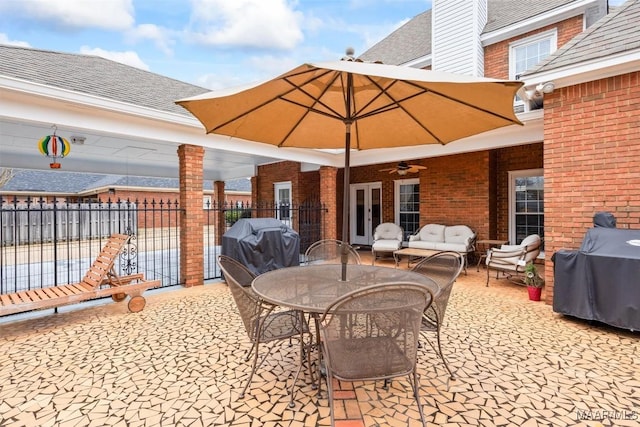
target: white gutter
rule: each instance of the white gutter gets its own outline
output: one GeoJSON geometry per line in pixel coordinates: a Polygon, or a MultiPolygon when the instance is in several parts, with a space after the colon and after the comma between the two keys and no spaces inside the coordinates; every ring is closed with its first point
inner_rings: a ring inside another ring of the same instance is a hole
{"type": "Polygon", "coordinates": [[[597,58],[573,64],[558,68],[523,76],[525,80],[525,88],[529,90],[535,88],[538,84],[548,82],[553,82],[556,88],[560,88],[620,75],[638,71],[640,70],[640,48],[633,51],[628,51],[603,58],[597,58]]]}

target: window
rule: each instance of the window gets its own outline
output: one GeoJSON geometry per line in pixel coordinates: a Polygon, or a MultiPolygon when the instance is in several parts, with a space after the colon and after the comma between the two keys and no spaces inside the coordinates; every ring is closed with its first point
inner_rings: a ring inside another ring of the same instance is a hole
{"type": "Polygon", "coordinates": [[[419,179],[407,179],[405,180],[399,180],[395,181],[395,199],[396,223],[402,227],[404,231],[404,240],[408,240],[408,237],[418,231],[420,218],[419,193],[419,179]]]}
{"type": "Polygon", "coordinates": [[[527,236],[531,234],[537,234],[544,239],[544,178],[542,169],[510,172],[510,242],[513,244],[518,244],[527,236]]]}
{"type": "Polygon", "coordinates": [[[286,223],[290,222],[291,216],[291,182],[280,182],[274,184],[275,204],[275,217],[286,223]]]}
{"type": "MultiPolygon", "coordinates": [[[[528,70],[532,69],[557,49],[557,34],[556,30],[551,30],[534,36],[519,40],[510,44],[509,60],[510,76],[511,79],[519,79],[521,74],[528,70]]],[[[522,104],[522,100],[516,96],[516,104],[522,104]]]]}
{"type": "Polygon", "coordinates": [[[208,196],[203,196],[203,208],[206,209],[211,209],[212,207],[212,200],[211,196],[206,195],[208,196]]]}

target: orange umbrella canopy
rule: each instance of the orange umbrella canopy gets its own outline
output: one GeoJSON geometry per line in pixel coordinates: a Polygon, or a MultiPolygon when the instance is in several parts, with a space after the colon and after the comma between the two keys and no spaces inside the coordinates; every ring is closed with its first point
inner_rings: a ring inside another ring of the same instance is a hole
{"type": "Polygon", "coordinates": [[[211,92],[177,102],[202,122],[208,132],[284,147],[321,148],[345,148],[345,123],[351,123],[351,149],[367,149],[418,145],[436,143],[442,144],[504,126],[520,123],[513,111],[513,99],[522,82],[489,79],[390,65],[352,61],[338,61],[318,64],[304,64],[276,78],[248,88],[211,92]]]}
{"type": "Polygon", "coordinates": [[[513,100],[522,82],[473,77],[414,68],[348,60],[314,64],[304,64],[271,80],[244,88],[216,91],[177,101],[200,121],[208,132],[283,147],[294,147],[320,149],[345,149],[345,161],[343,216],[343,241],[348,242],[349,186],[349,154],[351,149],[369,149],[438,143],[443,144],[500,127],[521,123],[513,112],[513,100]]]}

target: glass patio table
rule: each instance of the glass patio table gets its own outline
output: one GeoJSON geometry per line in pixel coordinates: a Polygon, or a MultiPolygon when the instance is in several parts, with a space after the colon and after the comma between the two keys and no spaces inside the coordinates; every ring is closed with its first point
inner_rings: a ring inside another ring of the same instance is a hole
{"type": "Polygon", "coordinates": [[[290,267],[270,271],[257,276],[252,283],[252,288],[261,298],[270,303],[295,309],[312,314],[320,314],[336,299],[350,292],[367,286],[384,283],[416,283],[421,284],[428,288],[435,297],[439,293],[439,288],[436,282],[422,274],[406,270],[377,266],[348,264],[347,269],[347,281],[341,281],[341,264],[315,264],[306,266],[290,267]]]}
{"type": "MultiPolygon", "coordinates": [[[[422,274],[411,271],[379,266],[359,265],[351,264],[347,265],[347,275],[345,281],[341,280],[342,276],[342,264],[316,264],[312,265],[283,268],[270,271],[257,276],[252,283],[252,288],[259,297],[270,303],[298,310],[308,314],[315,320],[316,349],[320,350],[320,340],[318,319],[328,306],[338,298],[352,291],[372,285],[386,283],[417,283],[423,285],[431,291],[434,297],[439,293],[440,289],[436,282],[422,274]]],[[[319,350],[317,367],[318,381],[313,387],[317,389],[318,396],[321,396],[321,353],[319,350]]]]}

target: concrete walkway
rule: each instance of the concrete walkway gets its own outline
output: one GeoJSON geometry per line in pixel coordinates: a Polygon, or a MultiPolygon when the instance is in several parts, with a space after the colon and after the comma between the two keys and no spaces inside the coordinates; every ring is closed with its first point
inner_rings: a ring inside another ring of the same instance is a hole
{"type": "MultiPolygon", "coordinates": [[[[89,307],[77,305],[56,314],[42,313],[25,320],[4,319],[0,326],[0,426],[329,426],[329,412],[326,398],[319,400],[309,384],[300,380],[294,410],[287,407],[286,388],[296,367],[297,345],[278,347],[255,377],[250,394],[240,401],[237,394],[251,367],[241,358],[249,346],[233,301],[224,282],[147,293],[147,306],[141,313],[128,313],[125,303],[107,302],[89,307]]],[[[420,355],[420,381],[423,409],[431,426],[640,426],[640,335],[559,316],[545,303],[528,301],[526,289],[494,278],[488,288],[484,286],[486,273],[472,268],[454,286],[443,331],[444,350],[459,379],[448,383],[445,369],[427,344],[420,355]]],[[[417,409],[406,380],[397,379],[386,392],[379,382],[344,384],[337,413],[339,426],[420,426],[417,409]]]]}

